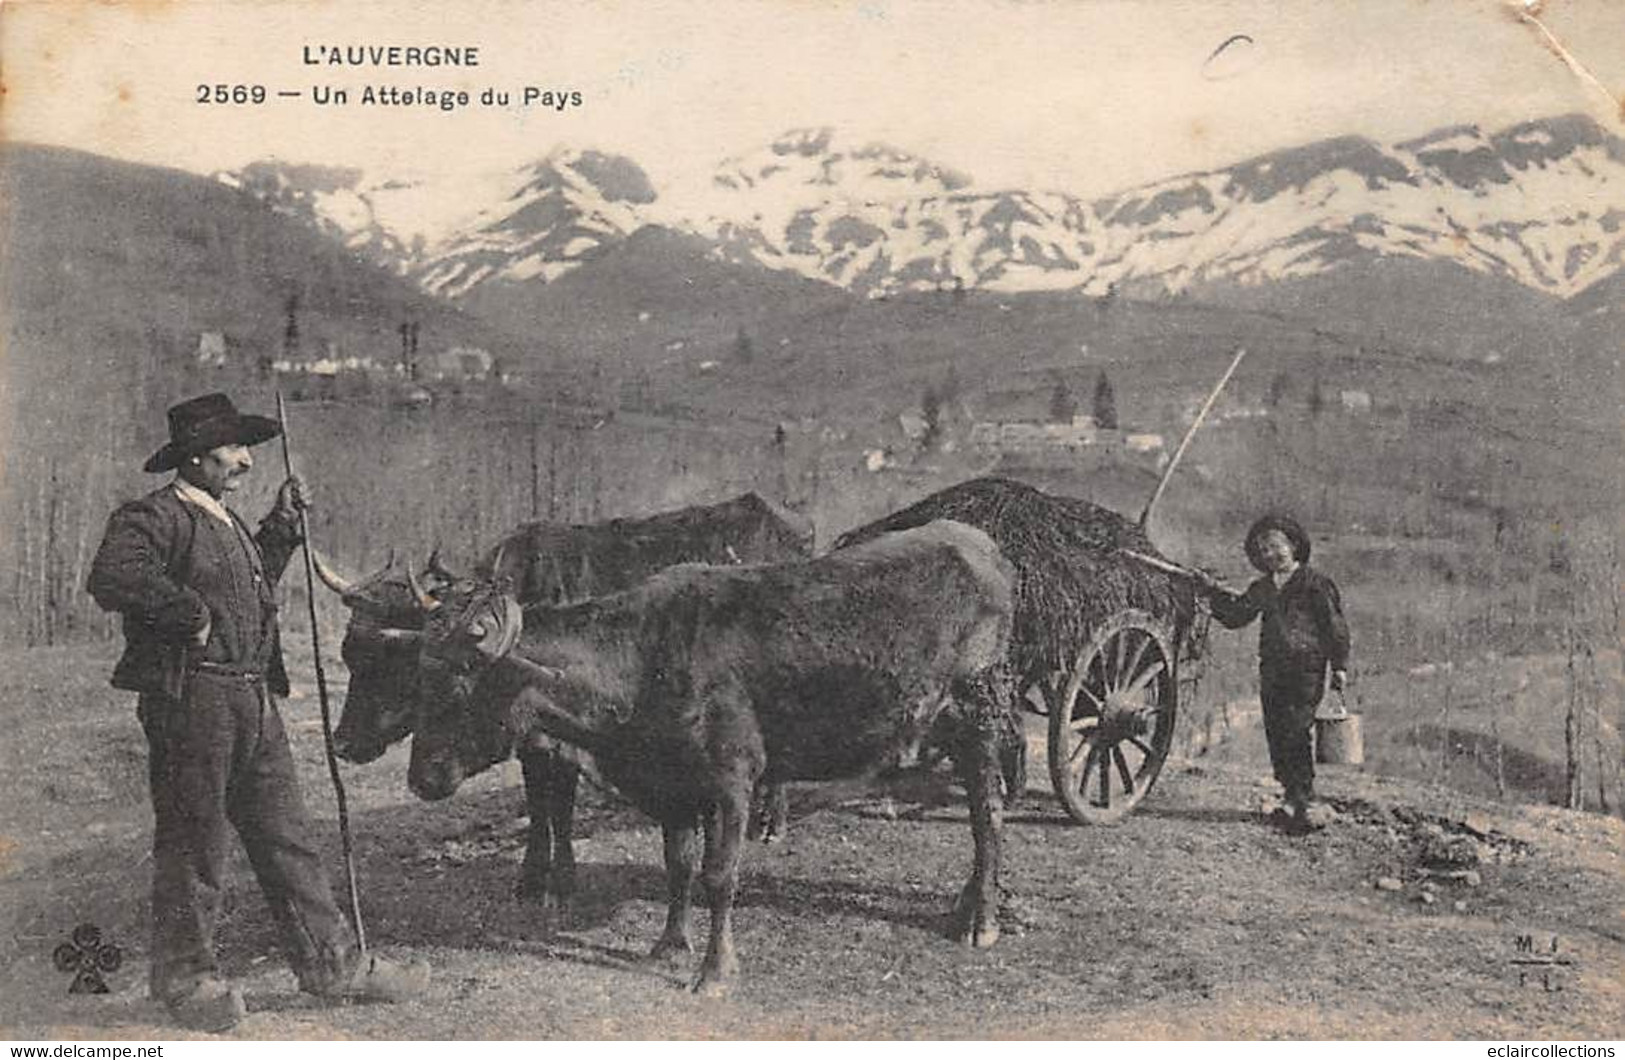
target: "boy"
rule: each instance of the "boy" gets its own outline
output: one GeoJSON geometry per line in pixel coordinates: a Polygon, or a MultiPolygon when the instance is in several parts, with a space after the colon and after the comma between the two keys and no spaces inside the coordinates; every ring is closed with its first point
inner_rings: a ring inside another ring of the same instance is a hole
{"type": "Polygon", "coordinates": [[[1259,644],[1260,695],[1274,776],[1283,785],[1290,825],[1301,831],[1323,827],[1328,813],[1314,802],[1314,766],[1310,736],[1316,709],[1322,698],[1329,666],[1334,691],[1346,687],[1350,640],[1336,583],[1309,565],[1311,544],[1299,523],[1280,514],[1259,518],[1248,531],[1244,547],[1250,562],[1263,573],[1239,596],[1212,582],[1206,583],[1214,617],[1227,628],[1240,629],[1262,614],[1259,644]]]}

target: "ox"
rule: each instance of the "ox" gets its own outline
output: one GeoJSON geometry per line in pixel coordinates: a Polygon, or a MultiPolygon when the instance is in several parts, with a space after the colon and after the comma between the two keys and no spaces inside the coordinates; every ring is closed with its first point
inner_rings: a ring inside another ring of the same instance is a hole
{"type": "Polygon", "coordinates": [[[604,777],[663,826],[669,904],[665,928],[653,951],[656,957],[692,952],[690,925],[697,836],[704,832],[703,879],[712,909],[709,944],[695,989],[715,995],[738,973],[730,923],[741,849],[756,783],[872,776],[914,753],[927,733],[945,741],[969,793],[975,866],[956,906],[956,936],[980,948],[997,940],[1000,791],[997,750],[1012,713],[1006,675],[999,672],[1012,628],[1014,571],[983,531],[944,520],[807,561],[747,567],[675,566],[624,592],[569,606],[524,608],[499,583],[477,582],[453,587],[429,617],[422,636],[420,707],[408,783],[421,799],[448,798],[464,779],[543,739],[565,740],[590,752],[604,777]]]}
{"type": "MultiPolygon", "coordinates": [[[[679,562],[730,564],[808,557],[813,534],[808,521],[749,493],[719,504],[585,526],[543,523],[524,524],[503,539],[477,568],[481,576],[505,579],[524,602],[562,603],[628,587],[658,570],[679,562]]],[[[352,612],[341,651],[351,676],[334,742],[340,756],[354,763],[371,762],[411,733],[418,692],[416,637],[391,631],[420,629],[425,608],[458,578],[432,558],[420,578],[409,565],[401,572],[393,564],[365,579],[349,580],[318,558],[317,569],[327,587],[339,593],[352,612]]],[[[517,890],[521,898],[538,900],[549,918],[565,905],[574,891],[573,814],[580,769],[572,752],[536,741],[520,754],[529,820],[526,851],[517,890]]],[[[763,804],[767,819],[753,824],[768,839],[782,829],[785,807],[782,787],[769,793],[763,804]]]]}

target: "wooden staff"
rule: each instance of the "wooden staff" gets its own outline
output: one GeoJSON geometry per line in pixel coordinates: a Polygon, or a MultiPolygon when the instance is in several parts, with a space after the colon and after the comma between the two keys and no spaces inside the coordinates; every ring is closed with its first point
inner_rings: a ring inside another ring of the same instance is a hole
{"type": "Polygon", "coordinates": [[[1139,522],[1142,529],[1147,528],[1153,508],[1169,484],[1172,475],[1193,437],[1230,378],[1245,355],[1245,348],[1238,348],[1231,363],[1199,411],[1193,423],[1184,436],[1174,455],[1170,460],[1154,492],[1141,514],[1139,522]]]}
{"type": "MultiPolygon", "coordinates": [[[[315,572],[308,515],[302,503],[296,506],[303,547],[313,655],[326,757],[335,794],[351,920],[360,953],[364,958],[368,950],[360,907],[358,882],[355,869],[346,795],[339,770],[333,736],[327,687],[322,659],[320,633],[316,605],[315,572]]],[[[286,475],[293,478],[289,433],[282,394],[279,389],[276,394],[277,416],[281,431],[282,451],[286,475]]]]}

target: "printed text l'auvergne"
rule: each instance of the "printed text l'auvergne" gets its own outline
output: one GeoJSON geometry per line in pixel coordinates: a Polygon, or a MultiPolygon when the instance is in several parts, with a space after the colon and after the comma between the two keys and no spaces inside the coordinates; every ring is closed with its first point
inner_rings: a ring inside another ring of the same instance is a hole
{"type": "Polygon", "coordinates": [[[387,67],[477,67],[481,65],[480,47],[476,45],[415,44],[411,45],[387,44],[306,44],[302,48],[303,63],[308,66],[387,67]]]}

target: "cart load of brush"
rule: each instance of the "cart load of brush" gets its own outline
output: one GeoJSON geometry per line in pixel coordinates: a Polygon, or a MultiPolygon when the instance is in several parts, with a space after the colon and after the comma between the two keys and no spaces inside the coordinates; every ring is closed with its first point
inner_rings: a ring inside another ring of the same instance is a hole
{"type": "Polygon", "coordinates": [[[1205,630],[1191,581],[1145,561],[1161,557],[1140,525],[1116,512],[1082,499],[1054,495],[1012,480],[988,476],[957,484],[837,539],[836,549],[940,519],[956,520],[986,531],[1017,571],[1011,669],[1017,678],[1017,697],[1035,713],[1049,715],[1049,760],[1052,783],[1069,813],[1080,822],[1110,822],[1128,813],[1152,787],[1171,747],[1181,681],[1179,666],[1204,655],[1205,630]]]}

